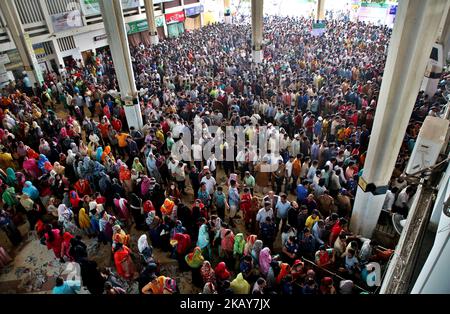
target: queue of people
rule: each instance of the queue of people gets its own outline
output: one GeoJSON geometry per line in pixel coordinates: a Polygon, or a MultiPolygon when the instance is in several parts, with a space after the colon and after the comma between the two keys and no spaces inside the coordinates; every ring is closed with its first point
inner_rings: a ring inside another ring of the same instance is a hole
{"type": "MultiPolygon", "coordinates": [[[[59,74],[48,73],[42,87],[28,88],[24,81],[12,82],[2,90],[0,117],[3,125],[0,131],[1,225],[13,246],[23,241],[16,227],[27,220],[45,245],[61,263],[76,262],[82,269],[82,284],[93,294],[125,294],[133,281],[139,281],[139,292],[143,294],[165,294],[182,293],[174,274],[162,274],[155,250],[165,252],[178,262],[180,272],[192,271],[192,282],[206,294],[348,294],[369,289],[363,282],[375,270],[371,262],[386,263],[393,251],[381,249],[376,241],[351,233],[348,228],[358,180],[362,173],[374,119],[391,30],[386,27],[340,20],[327,20],[327,30],[323,36],[311,36],[311,19],[287,17],[265,17],[264,22],[264,61],[257,65],[251,62],[251,29],[249,25],[213,24],[152,46],[132,47],[133,67],[145,126],[140,130],[128,127],[123,103],[117,95],[118,83],[111,55],[106,48],[85,62],[77,61],[62,67],[59,74]],[[87,252],[85,241],[95,238],[99,245],[111,246],[113,261],[112,269],[100,269],[87,252]],[[245,143],[229,142],[221,135],[226,126],[243,127],[245,143]],[[264,131],[270,148],[271,141],[279,142],[279,153],[251,144],[264,131]],[[201,150],[208,145],[221,147],[205,159],[201,150]],[[137,251],[131,249],[131,232],[140,234],[137,251]],[[182,140],[187,133],[193,138],[189,148],[182,140]],[[180,158],[174,151],[188,152],[192,158],[180,158]],[[221,154],[234,156],[233,160],[216,158],[221,154]],[[58,113],[58,108],[64,108],[65,114],[58,113]],[[210,127],[217,127],[215,134],[210,127]]],[[[429,98],[420,93],[395,170],[385,209],[406,216],[416,191],[401,176],[423,119],[443,104],[442,93],[429,98]]],[[[53,293],[76,293],[80,288],[59,277],[53,293]]]]}

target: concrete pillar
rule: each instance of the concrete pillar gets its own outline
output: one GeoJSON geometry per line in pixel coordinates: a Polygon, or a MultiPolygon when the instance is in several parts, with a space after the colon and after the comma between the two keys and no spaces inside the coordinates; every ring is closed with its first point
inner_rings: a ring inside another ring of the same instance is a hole
{"type": "Polygon", "coordinates": [[[224,4],[224,21],[226,24],[232,24],[231,7],[231,0],[223,0],[224,4]],[[231,15],[227,16],[225,15],[225,14],[229,13],[231,15]]]}
{"type": "Polygon", "coordinates": [[[99,2],[107,36],[112,55],[114,65],[120,90],[121,98],[125,103],[124,107],[129,128],[134,127],[139,130],[142,129],[143,121],[134,76],[131,57],[122,9],[121,0],[100,0],[99,2]]]}
{"type": "Polygon", "coordinates": [[[441,22],[436,42],[443,45],[444,64],[449,57],[450,47],[450,1],[449,1],[445,10],[445,15],[441,21],[441,22]]]}
{"type": "Polygon", "coordinates": [[[263,12],[264,0],[251,0],[251,8],[252,30],[252,56],[253,62],[257,63],[261,63],[263,59],[264,54],[263,53],[263,12]]]}
{"type": "Polygon", "coordinates": [[[153,0],[144,0],[149,31],[151,40],[151,43],[154,45],[159,43],[159,38],[157,32],[156,22],[155,18],[153,0]]]}
{"type": "Polygon", "coordinates": [[[373,127],[363,174],[360,179],[350,225],[352,231],[365,237],[371,237],[378,221],[388,186],[413,108],[435,37],[448,0],[436,0],[431,4],[425,1],[417,0],[404,0],[399,3],[397,15],[390,44],[373,127]]]}
{"type": "Polygon", "coordinates": [[[6,26],[19,54],[25,71],[33,84],[36,83],[41,84],[42,78],[42,72],[35,55],[29,37],[25,35],[17,10],[14,4],[13,0],[4,0],[0,2],[0,10],[2,11],[6,24],[6,26]]]}
{"type": "Polygon", "coordinates": [[[320,20],[321,21],[325,19],[325,0],[317,0],[316,16],[316,20],[320,20]]]}

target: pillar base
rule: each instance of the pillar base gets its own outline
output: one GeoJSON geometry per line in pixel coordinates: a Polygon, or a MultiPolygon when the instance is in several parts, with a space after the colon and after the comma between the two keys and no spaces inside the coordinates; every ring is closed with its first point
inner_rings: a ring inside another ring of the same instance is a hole
{"type": "Polygon", "coordinates": [[[262,62],[264,55],[263,50],[253,50],[252,52],[252,56],[253,62],[258,64],[262,62]]]}
{"type": "Polygon", "coordinates": [[[137,130],[141,130],[143,126],[143,122],[141,110],[140,106],[139,101],[140,100],[136,99],[132,102],[133,103],[128,105],[126,104],[124,105],[124,109],[128,125],[129,128],[133,127],[137,130]]]}
{"type": "Polygon", "coordinates": [[[157,45],[159,43],[159,39],[158,35],[151,35],[150,37],[150,41],[152,45],[157,45]]]}
{"type": "Polygon", "coordinates": [[[351,218],[350,229],[354,234],[358,234],[364,236],[362,237],[371,238],[378,222],[379,218],[386,196],[386,194],[375,195],[371,192],[364,192],[358,185],[358,189],[351,218]]]}

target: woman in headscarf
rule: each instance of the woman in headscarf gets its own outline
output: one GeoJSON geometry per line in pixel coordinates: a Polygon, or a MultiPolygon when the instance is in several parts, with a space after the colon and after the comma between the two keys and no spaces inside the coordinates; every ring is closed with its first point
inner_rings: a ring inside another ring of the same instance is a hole
{"type": "Polygon", "coordinates": [[[9,186],[16,186],[18,183],[17,176],[16,178],[16,173],[13,168],[10,167],[6,169],[6,173],[2,171],[4,170],[2,169],[0,169],[4,182],[9,186]]]}
{"type": "Polygon", "coordinates": [[[39,177],[40,173],[39,167],[38,166],[38,162],[33,158],[25,157],[22,167],[27,175],[29,175],[32,179],[36,179],[39,177]]]}
{"type": "Polygon", "coordinates": [[[201,248],[197,246],[192,253],[186,254],[185,258],[187,265],[191,268],[192,274],[192,283],[197,286],[201,288],[202,284],[201,268],[205,259],[203,257],[201,248]]]}
{"type": "Polygon", "coordinates": [[[255,264],[258,265],[259,265],[259,259],[260,253],[263,248],[263,244],[262,240],[256,240],[253,246],[251,253],[251,255],[255,264]]]}
{"type": "Polygon", "coordinates": [[[148,193],[150,188],[151,182],[150,178],[148,176],[144,175],[141,180],[140,189],[140,196],[144,199],[148,199],[148,193]]]}
{"type": "Polygon", "coordinates": [[[270,267],[270,264],[272,260],[271,252],[269,248],[267,247],[266,247],[262,249],[259,256],[259,269],[261,273],[265,276],[267,275],[270,267]]]}
{"type": "Polygon", "coordinates": [[[41,172],[45,174],[49,172],[45,167],[45,163],[49,162],[48,158],[43,154],[40,154],[39,157],[38,163],[38,167],[41,171],[41,172]]]}
{"type": "Polygon", "coordinates": [[[276,283],[279,285],[284,278],[288,275],[290,275],[291,269],[290,265],[286,263],[281,263],[280,267],[280,271],[276,278],[276,283]]]}
{"type": "Polygon", "coordinates": [[[132,216],[133,216],[135,224],[136,229],[139,230],[147,230],[147,227],[145,223],[145,217],[143,211],[142,204],[142,200],[134,193],[132,193],[129,198],[129,204],[132,216]]]}
{"type": "Polygon", "coordinates": [[[186,254],[191,247],[191,238],[189,234],[181,233],[176,233],[173,238],[172,240],[175,241],[175,247],[176,257],[179,263],[179,267],[181,271],[189,269],[187,264],[185,258],[184,258],[186,254]]]}
{"type": "Polygon", "coordinates": [[[145,263],[148,264],[151,262],[152,256],[153,251],[148,242],[146,233],[140,236],[138,240],[138,250],[145,263]]]}
{"type": "Polygon", "coordinates": [[[250,292],[250,285],[243,277],[242,273],[239,273],[235,279],[231,282],[230,287],[233,290],[234,294],[249,294],[250,292]]]}
{"type": "Polygon", "coordinates": [[[207,222],[205,222],[200,226],[199,231],[197,243],[197,246],[201,249],[203,254],[208,257],[206,258],[210,260],[211,254],[210,242],[209,233],[209,226],[207,222]]]}
{"type": "Polygon", "coordinates": [[[100,146],[99,146],[96,151],[95,156],[96,161],[101,162],[102,162],[103,150],[104,149],[100,146]]]}
{"type": "Polygon", "coordinates": [[[257,239],[257,235],[252,234],[252,235],[247,236],[247,237],[244,249],[244,256],[246,256],[251,255],[253,247],[257,239]]]}
{"type": "Polygon", "coordinates": [[[89,216],[86,212],[85,208],[81,208],[78,215],[78,220],[80,228],[84,231],[90,239],[93,234],[94,233],[91,226],[91,220],[89,216]]]}
{"type": "Polygon", "coordinates": [[[103,164],[107,156],[109,156],[109,155],[111,152],[111,148],[110,146],[106,146],[104,150],[103,151],[101,158],[101,160],[100,160],[103,164]]]}
{"type": "Polygon", "coordinates": [[[64,175],[65,169],[64,165],[63,167],[59,162],[54,162],[53,166],[53,170],[57,173],[55,174],[64,175]]]}
{"type": "Polygon", "coordinates": [[[130,217],[128,207],[128,201],[124,198],[119,196],[121,195],[117,194],[116,194],[113,201],[114,202],[115,210],[120,220],[126,223],[130,223],[130,217]]]}
{"type": "Polygon", "coordinates": [[[233,231],[229,229],[222,227],[221,234],[221,242],[220,255],[227,264],[228,265],[233,265],[234,263],[233,259],[234,239],[235,237],[233,231]]]}
{"type": "Polygon", "coordinates": [[[77,212],[81,205],[82,200],[79,196],[77,192],[75,190],[71,190],[69,194],[69,199],[73,210],[77,212]]]}
{"type": "Polygon", "coordinates": [[[61,247],[61,257],[63,260],[66,256],[68,259],[68,261],[72,262],[74,261],[74,257],[70,254],[71,243],[71,239],[72,239],[75,237],[68,232],[65,232],[63,235],[63,239],[61,247]]]}
{"type": "Polygon", "coordinates": [[[239,233],[235,235],[234,242],[233,251],[233,255],[235,259],[235,269],[239,269],[240,262],[244,252],[245,245],[246,243],[244,239],[244,235],[241,233],[239,233]]]}
{"type": "Polygon", "coordinates": [[[130,171],[126,165],[127,164],[122,164],[119,169],[119,178],[126,192],[129,193],[132,191],[131,171],[130,171]]]}
{"type": "Polygon", "coordinates": [[[133,161],[132,168],[133,169],[139,174],[146,174],[145,168],[144,167],[141,163],[138,157],[135,157],[133,161]]]}
{"type": "Polygon", "coordinates": [[[230,279],[231,275],[226,266],[225,262],[220,262],[216,267],[215,269],[215,273],[216,279],[220,287],[220,283],[230,279]]]}
{"type": "Polygon", "coordinates": [[[47,231],[44,236],[45,238],[45,242],[48,249],[49,250],[53,250],[54,254],[56,258],[60,259],[60,262],[64,263],[65,262],[61,254],[62,244],[63,238],[60,230],[58,229],[53,229],[51,225],[47,225],[47,231]]]}
{"type": "Polygon", "coordinates": [[[208,283],[212,283],[214,284],[216,283],[215,272],[211,265],[209,261],[204,261],[200,271],[203,281],[204,284],[208,283]]]}
{"type": "Polygon", "coordinates": [[[60,204],[58,208],[58,222],[60,225],[64,227],[64,229],[72,234],[78,234],[79,232],[76,226],[72,221],[73,217],[73,213],[71,209],[69,208],[64,204],[60,204]]]}
{"type": "Polygon", "coordinates": [[[150,153],[147,157],[146,162],[147,167],[149,176],[155,178],[156,181],[160,183],[161,182],[162,182],[161,174],[160,173],[157,166],[157,161],[154,156],[154,155],[150,153]]]}
{"type": "Polygon", "coordinates": [[[149,227],[149,231],[151,242],[153,246],[154,247],[159,248],[161,245],[160,237],[161,227],[161,219],[157,216],[155,211],[152,211],[148,213],[148,218],[147,216],[146,222],[149,227]]]}
{"type": "Polygon", "coordinates": [[[143,287],[141,291],[144,294],[172,294],[176,293],[175,281],[171,278],[163,276],[160,276],[152,275],[150,283],[143,287]]]}
{"type": "Polygon", "coordinates": [[[324,295],[331,294],[336,294],[336,290],[334,287],[333,283],[333,279],[330,277],[324,277],[323,279],[322,277],[321,283],[319,289],[320,294],[324,295]]]}
{"type": "Polygon", "coordinates": [[[129,246],[130,236],[126,234],[124,230],[117,224],[112,227],[113,231],[113,248],[119,243],[120,243],[126,246],[129,246]]]}
{"type": "Polygon", "coordinates": [[[2,197],[3,203],[7,205],[11,208],[18,204],[18,200],[16,195],[15,188],[13,187],[10,187],[6,188],[2,195],[2,197]]]}
{"type": "Polygon", "coordinates": [[[217,294],[217,291],[214,284],[211,282],[207,282],[204,286],[202,293],[203,294],[217,294]]]}
{"type": "Polygon", "coordinates": [[[24,186],[22,190],[22,193],[26,194],[34,201],[38,199],[39,197],[39,192],[37,188],[33,186],[33,185],[30,181],[26,181],[24,186]]]}
{"type": "Polygon", "coordinates": [[[305,271],[304,264],[300,259],[296,259],[298,260],[295,260],[291,268],[291,274],[293,278],[294,281],[298,281],[299,280],[305,275],[305,271]]]}
{"type": "Polygon", "coordinates": [[[136,274],[135,267],[133,262],[131,258],[131,251],[128,247],[121,244],[122,243],[117,243],[114,249],[114,260],[117,272],[119,276],[127,280],[132,280],[136,274]]]}
{"type": "Polygon", "coordinates": [[[83,178],[80,178],[74,185],[74,187],[78,194],[82,197],[86,196],[87,195],[92,195],[93,193],[90,184],[88,180],[83,178]]]}

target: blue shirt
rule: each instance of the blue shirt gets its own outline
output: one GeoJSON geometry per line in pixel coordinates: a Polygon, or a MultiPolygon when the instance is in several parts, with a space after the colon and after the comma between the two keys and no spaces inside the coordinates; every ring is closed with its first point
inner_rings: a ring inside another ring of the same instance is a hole
{"type": "Polygon", "coordinates": [[[297,186],[297,200],[299,201],[303,201],[308,195],[308,191],[304,185],[300,184],[297,186]]]}
{"type": "Polygon", "coordinates": [[[76,294],[76,291],[79,291],[81,287],[81,285],[80,281],[74,281],[68,280],[67,282],[66,280],[62,286],[55,286],[52,291],[53,294],[76,294]]]}
{"type": "Polygon", "coordinates": [[[288,200],[284,203],[281,202],[281,200],[279,200],[276,205],[277,213],[277,217],[282,219],[286,219],[287,217],[288,211],[291,206],[291,204],[288,200]]]}

